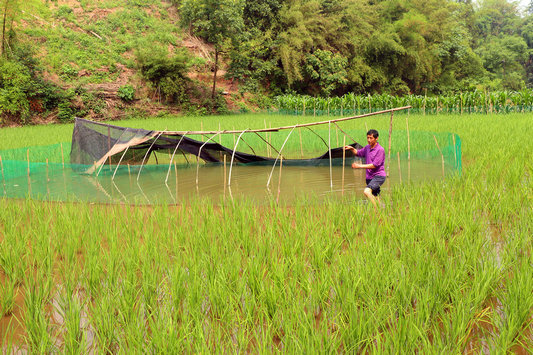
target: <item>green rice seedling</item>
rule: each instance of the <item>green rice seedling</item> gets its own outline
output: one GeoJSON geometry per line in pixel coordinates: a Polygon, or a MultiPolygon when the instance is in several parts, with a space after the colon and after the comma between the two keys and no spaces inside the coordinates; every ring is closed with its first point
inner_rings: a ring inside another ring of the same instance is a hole
{"type": "Polygon", "coordinates": [[[63,350],[71,354],[81,354],[86,352],[87,341],[85,331],[82,327],[82,320],[84,309],[85,308],[83,302],[79,300],[78,295],[73,285],[67,282],[62,290],[60,290],[57,304],[58,310],[57,310],[62,319],[62,323],[60,326],[60,333],[62,334],[63,346],[63,350]]]}
{"type": "Polygon", "coordinates": [[[116,309],[116,296],[111,290],[102,290],[102,292],[95,297],[90,307],[89,305],[89,321],[94,329],[96,341],[95,342],[95,348],[102,352],[111,353],[118,349],[118,335],[120,331],[116,317],[117,313],[116,309]]]}
{"type": "Polygon", "coordinates": [[[39,280],[35,280],[29,276],[25,279],[24,286],[24,304],[25,310],[23,318],[23,322],[26,333],[24,337],[26,345],[31,352],[46,353],[53,351],[54,343],[52,329],[49,318],[44,308],[48,304],[50,295],[51,283],[49,279],[39,280]]]}
{"type": "Polygon", "coordinates": [[[0,318],[4,317],[4,316],[12,314],[15,303],[15,299],[17,291],[16,282],[10,278],[6,278],[4,282],[0,282],[0,318]]]}

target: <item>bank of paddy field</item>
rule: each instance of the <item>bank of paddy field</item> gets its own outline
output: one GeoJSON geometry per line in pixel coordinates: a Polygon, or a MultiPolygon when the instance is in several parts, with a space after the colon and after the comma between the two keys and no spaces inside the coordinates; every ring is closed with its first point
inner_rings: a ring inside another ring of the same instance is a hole
{"type": "MultiPolygon", "coordinates": [[[[458,133],[462,139],[463,173],[443,180],[393,186],[383,197],[385,207],[378,212],[357,200],[350,204],[332,199],[316,204],[303,201],[286,206],[271,205],[259,206],[238,199],[221,203],[201,199],[177,206],[146,206],[52,203],[27,200],[1,200],[0,217],[0,335],[4,350],[28,349],[32,352],[142,351],[165,352],[318,352],[505,352],[527,353],[533,349],[533,266],[531,157],[533,150],[532,116],[528,114],[491,115],[409,115],[410,130],[458,133]]],[[[118,122],[122,125],[155,129],[218,129],[219,119],[223,129],[255,127],[310,121],[313,117],[257,116],[174,118],[118,122]]],[[[72,125],[1,129],[0,149],[69,141],[72,125]]],[[[353,122],[353,128],[366,127],[387,131],[389,116],[353,122]]],[[[406,115],[395,115],[395,129],[404,129],[406,115]]]]}

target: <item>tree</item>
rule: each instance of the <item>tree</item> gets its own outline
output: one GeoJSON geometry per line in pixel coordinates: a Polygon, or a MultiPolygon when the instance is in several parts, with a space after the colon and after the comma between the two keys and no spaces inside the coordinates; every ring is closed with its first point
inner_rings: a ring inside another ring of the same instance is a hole
{"type": "Polygon", "coordinates": [[[212,98],[215,98],[216,83],[219,59],[219,55],[225,48],[229,44],[234,44],[238,39],[243,27],[243,10],[244,4],[242,0],[184,0],[180,8],[182,25],[188,28],[193,34],[197,35],[214,46],[215,55],[212,94],[212,98]]]}
{"type": "Polygon", "coordinates": [[[8,33],[14,34],[14,25],[19,19],[21,15],[24,11],[22,11],[22,6],[26,12],[30,12],[36,6],[43,6],[38,0],[0,0],[0,10],[2,14],[1,34],[0,55],[5,56],[7,55],[6,46],[9,48],[12,44],[9,42],[8,33]]]}

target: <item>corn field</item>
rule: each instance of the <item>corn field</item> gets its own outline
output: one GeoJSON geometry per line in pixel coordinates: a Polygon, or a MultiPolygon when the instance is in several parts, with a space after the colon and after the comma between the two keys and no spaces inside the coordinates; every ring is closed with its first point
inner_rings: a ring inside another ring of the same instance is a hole
{"type": "Polygon", "coordinates": [[[433,96],[419,95],[395,96],[387,94],[366,95],[357,95],[353,93],[348,93],[343,96],[326,98],[301,95],[282,95],[275,98],[275,109],[282,114],[309,115],[328,115],[341,116],[353,114],[362,114],[396,107],[411,106],[412,111],[427,114],[452,113],[496,113],[529,112],[533,111],[533,90],[528,89],[521,91],[501,91],[493,92],[476,90],[471,92],[464,92],[451,95],[433,96]]]}

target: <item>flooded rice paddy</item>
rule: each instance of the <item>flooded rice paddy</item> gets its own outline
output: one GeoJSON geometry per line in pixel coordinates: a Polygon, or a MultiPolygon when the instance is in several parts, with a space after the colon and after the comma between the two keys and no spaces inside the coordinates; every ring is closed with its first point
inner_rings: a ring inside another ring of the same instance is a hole
{"type": "MultiPolygon", "coordinates": [[[[98,176],[79,173],[68,167],[50,170],[42,168],[28,175],[4,181],[4,196],[14,198],[28,198],[55,201],[72,201],[98,203],[155,204],[179,204],[194,198],[209,199],[215,201],[238,198],[251,200],[258,204],[268,203],[273,200],[291,205],[296,200],[312,196],[315,202],[332,197],[362,198],[362,191],[366,185],[364,169],[351,169],[352,159],[347,159],[344,168],[341,159],[334,159],[330,168],[328,161],[318,166],[300,166],[283,163],[280,170],[279,162],[275,165],[235,165],[230,169],[230,164],[196,164],[173,166],[169,172],[168,165],[145,165],[139,175],[140,166],[120,166],[115,175],[115,166],[104,166],[98,176]]],[[[409,163],[392,161],[390,167],[390,175],[381,190],[386,191],[396,184],[442,179],[444,173],[449,173],[451,168],[434,159],[415,159],[409,163]]]]}

